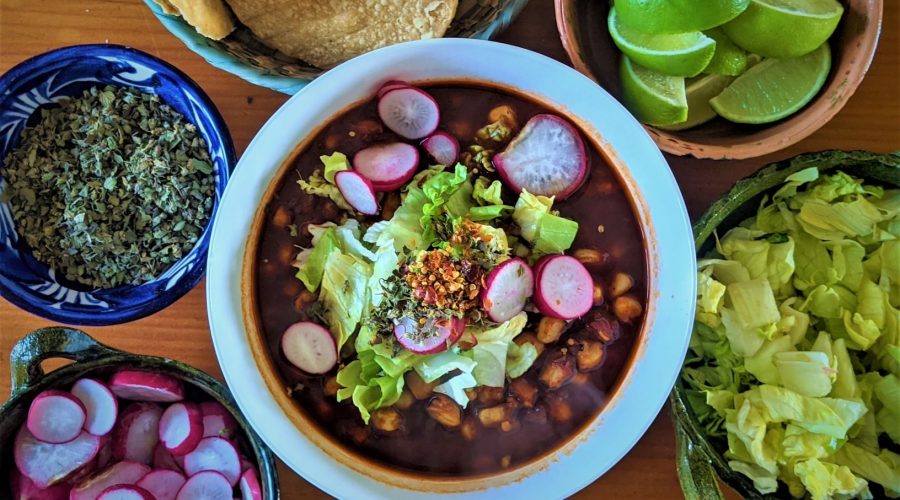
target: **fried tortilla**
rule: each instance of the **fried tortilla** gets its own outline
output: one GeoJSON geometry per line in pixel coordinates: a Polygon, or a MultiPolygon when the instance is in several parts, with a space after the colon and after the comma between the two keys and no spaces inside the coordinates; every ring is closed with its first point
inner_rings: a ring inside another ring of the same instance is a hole
{"type": "Polygon", "coordinates": [[[456,13],[458,0],[227,0],[239,20],[251,30],[261,41],[285,54],[298,58],[321,68],[328,68],[355,56],[384,46],[405,41],[443,36],[456,13]]]}
{"type": "Polygon", "coordinates": [[[164,13],[170,15],[179,15],[178,10],[167,0],[153,0],[157,5],[161,7],[164,13]]]}
{"type": "Polygon", "coordinates": [[[235,26],[232,14],[223,0],[155,0],[168,14],[173,8],[179,14],[202,35],[215,40],[220,40],[232,32],[235,26]]]}

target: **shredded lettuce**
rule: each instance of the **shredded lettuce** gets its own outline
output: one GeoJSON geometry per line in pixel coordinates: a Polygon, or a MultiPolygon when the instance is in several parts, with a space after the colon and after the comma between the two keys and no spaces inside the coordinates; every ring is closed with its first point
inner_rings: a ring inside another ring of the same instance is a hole
{"type": "MultiPolygon", "coordinates": [[[[479,385],[501,387],[505,385],[507,374],[507,361],[509,354],[510,345],[514,344],[513,339],[521,333],[527,322],[527,315],[524,311],[498,326],[486,328],[480,327],[467,327],[468,333],[476,339],[477,343],[470,351],[476,364],[475,368],[472,373],[479,385]]],[[[526,359],[517,359],[515,370],[524,372],[530,365],[526,359]]]]}
{"type": "Polygon", "coordinates": [[[338,207],[349,212],[354,210],[344,198],[340,191],[334,183],[334,177],[337,172],[341,170],[345,170],[350,168],[346,156],[341,153],[337,152],[329,156],[325,155],[319,157],[324,166],[324,175],[320,169],[315,171],[308,179],[299,179],[297,182],[301,189],[308,194],[319,196],[331,199],[338,207]]]}
{"type": "Polygon", "coordinates": [[[476,386],[477,382],[473,376],[469,373],[461,373],[441,384],[435,386],[434,391],[448,396],[459,404],[462,408],[466,408],[469,401],[468,395],[465,391],[476,386]]]}
{"type": "Polygon", "coordinates": [[[725,454],[731,469],[750,478],[760,493],[775,493],[781,480],[794,497],[809,494],[813,499],[871,497],[870,483],[879,485],[887,497],[900,497],[900,456],[883,446],[889,440],[900,445],[900,231],[900,190],[867,185],[841,171],[827,176],[812,168],[792,174],[773,196],[764,198],[755,215],[718,238],[714,253],[698,261],[697,318],[683,375],[688,387],[688,401],[710,435],[725,438],[729,446],[725,454]]]}
{"type": "Polygon", "coordinates": [[[496,180],[490,183],[486,177],[478,177],[475,181],[472,192],[472,198],[476,204],[469,209],[466,217],[475,222],[485,222],[494,220],[507,214],[514,208],[504,204],[501,197],[502,191],[502,186],[500,182],[496,180]]]}
{"type": "Polygon", "coordinates": [[[848,467],[833,464],[814,459],[796,463],[794,467],[794,472],[807,490],[813,500],[825,500],[841,496],[845,498],[860,496],[871,498],[866,481],[854,475],[848,467]]]}
{"type": "Polygon", "coordinates": [[[334,229],[330,228],[319,237],[317,242],[303,261],[299,269],[296,274],[296,277],[301,280],[309,291],[313,292],[317,291],[322,280],[325,269],[326,263],[333,252],[337,251],[338,245],[334,229]]]}
{"type": "Polygon", "coordinates": [[[543,255],[561,253],[571,247],[578,230],[578,223],[551,213],[551,209],[554,201],[553,197],[536,196],[523,189],[519,196],[512,215],[513,219],[520,227],[522,237],[534,247],[533,258],[543,255]]]}
{"type": "Polygon", "coordinates": [[[323,155],[319,157],[324,166],[324,172],[323,176],[328,182],[333,184],[335,181],[335,174],[340,171],[351,169],[347,156],[340,152],[336,152],[331,155],[323,155]]]}

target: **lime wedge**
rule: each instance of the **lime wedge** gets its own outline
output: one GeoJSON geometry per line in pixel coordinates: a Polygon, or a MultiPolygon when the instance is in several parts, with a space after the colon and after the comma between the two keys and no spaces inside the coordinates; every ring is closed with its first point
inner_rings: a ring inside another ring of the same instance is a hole
{"type": "Polygon", "coordinates": [[[787,117],[800,109],[813,99],[822,87],[829,73],[831,62],[831,53],[827,43],[823,43],[819,48],[803,56],[787,59],[766,59],[749,69],[717,96],[710,100],[710,105],[721,116],[733,122],[758,124],[771,122],[787,117]]]}
{"type": "Polygon", "coordinates": [[[632,62],[627,56],[623,56],[621,61],[620,72],[623,89],[623,98],[625,105],[640,121],[653,125],[670,125],[686,121],[688,114],[688,108],[686,100],[684,78],[665,75],[645,68],[632,62]]]}
{"type": "Polygon", "coordinates": [[[634,29],[653,34],[666,33],[679,33],[706,30],[720,25],[733,19],[746,9],[750,0],[615,0],[615,6],[623,24],[634,29]]]}
{"type": "Polygon", "coordinates": [[[707,74],[715,75],[738,76],[746,70],[747,66],[747,52],[742,49],[731,41],[721,28],[715,28],[704,33],[716,41],[714,56],[703,72],[707,74]]]}
{"type": "Polygon", "coordinates": [[[688,115],[686,121],[672,125],[657,125],[660,129],[674,131],[684,130],[704,123],[718,116],[709,103],[710,99],[718,95],[736,79],[732,76],[716,75],[704,75],[686,81],[686,99],[688,107],[688,115]]]}
{"type": "Polygon", "coordinates": [[[647,34],[627,26],[623,26],[618,20],[615,8],[611,8],[608,19],[609,34],[621,51],[635,62],[649,69],[673,76],[695,76],[705,69],[716,51],[716,42],[699,31],[675,34],[647,34]]]}
{"type": "Polygon", "coordinates": [[[843,7],[835,0],[751,0],[750,5],[744,13],[723,26],[723,29],[736,44],[751,52],[757,53],[765,57],[784,58],[796,57],[812,52],[829,38],[836,28],[842,15],[843,7]]]}

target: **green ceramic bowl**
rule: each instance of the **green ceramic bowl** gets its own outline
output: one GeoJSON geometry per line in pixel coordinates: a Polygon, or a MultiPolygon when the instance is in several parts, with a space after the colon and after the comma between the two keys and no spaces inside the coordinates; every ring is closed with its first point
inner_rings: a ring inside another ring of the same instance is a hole
{"type": "Polygon", "coordinates": [[[201,371],[174,360],[164,358],[131,354],[101,344],[80,330],[63,327],[49,327],[37,330],[23,338],[13,347],[10,356],[12,391],[10,398],[0,407],[0,491],[0,499],[10,495],[6,483],[9,471],[13,466],[12,444],[19,428],[24,422],[32,399],[41,391],[52,388],[67,388],[77,379],[86,376],[104,376],[122,368],[151,370],[171,375],[185,382],[188,396],[211,398],[228,408],[240,425],[250,449],[243,450],[253,455],[251,459],[257,464],[264,500],[280,499],[277,474],[273,455],[251,428],[237,407],[229,391],[223,384],[201,371]],[[73,359],[73,363],[45,375],[40,364],[50,358],[73,359]]]}
{"type": "MultiPolygon", "coordinates": [[[[713,233],[721,234],[755,214],[762,197],[780,187],[788,176],[802,169],[817,167],[823,172],[840,169],[851,175],[865,179],[870,182],[887,186],[900,187],[900,153],[878,154],[861,151],[827,151],[818,153],[804,154],[789,160],[767,166],[751,176],[740,181],[724,196],[714,203],[693,227],[698,258],[705,255],[714,247],[713,233]]],[[[765,495],[758,493],[748,478],[731,470],[722,455],[728,444],[708,439],[689,405],[683,381],[679,378],[670,399],[672,413],[676,431],[678,475],[687,500],[699,499],[712,500],[723,498],[717,482],[717,477],[747,499],[790,498],[783,484],[775,494],[765,495]]]]}

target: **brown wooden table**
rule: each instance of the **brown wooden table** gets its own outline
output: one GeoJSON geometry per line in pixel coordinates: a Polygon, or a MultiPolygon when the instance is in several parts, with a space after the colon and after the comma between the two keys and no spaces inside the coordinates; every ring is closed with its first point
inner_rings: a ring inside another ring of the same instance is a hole
{"type": "MultiPolygon", "coordinates": [[[[168,61],[186,72],[207,91],[228,123],[237,151],[241,153],[269,116],[288,98],[284,95],[254,86],[232,75],[213,68],[166,31],[140,0],[0,0],[0,73],[31,56],[66,45],[109,42],[136,47],[168,61]]],[[[762,165],[801,153],[826,149],[865,149],[883,153],[900,149],[900,1],[886,0],[883,31],[879,49],[866,79],[840,114],[814,135],[795,146],[763,158],[744,161],[700,161],[696,159],[668,157],[691,214],[694,218],[736,181],[762,165]]],[[[203,282],[171,307],[146,319],[118,326],[86,329],[96,338],[115,347],[137,353],[171,356],[222,378],[213,350],[206,315],[204,286],[203,282]]],[[[579,494],[580,498],[676,498],[682,496],[675,473],[673,430],[665,409],[644,437],[618,465],[579,494]]],[[[530,4],[499,40],[534,50],[567,62],[556,30],[552,0],[531,0],[530,4]]],[[[27,313],[0,299],[0,395],[9,393],[7,356],[14,343],[23,335],[50,322],[27,313]]],[[[326,497],[323,493],[284,466],[280,468],[282,497],[287,500],[326,497]]]]}

